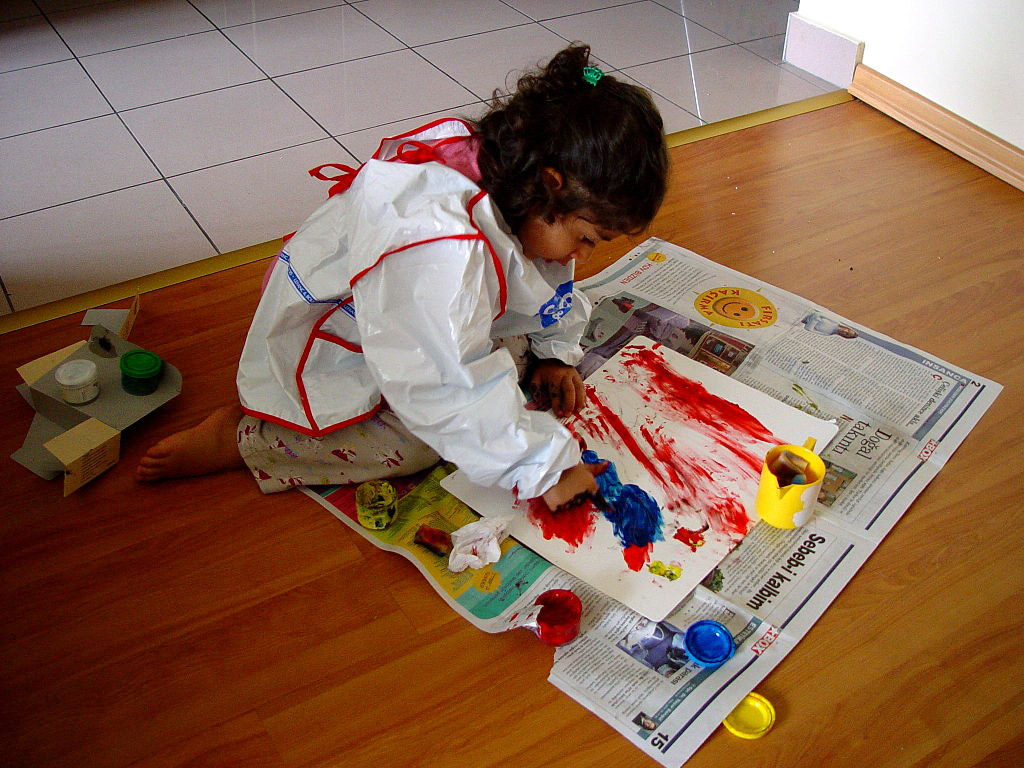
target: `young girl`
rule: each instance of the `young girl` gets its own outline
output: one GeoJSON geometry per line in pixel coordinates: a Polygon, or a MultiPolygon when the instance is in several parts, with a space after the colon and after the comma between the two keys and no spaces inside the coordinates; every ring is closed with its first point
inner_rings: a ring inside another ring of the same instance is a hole
{"type": "Polygon", "coordinates": [[[522,76],[513,95],[499,99],[476,124],[444,119],[382,143],[374,157],[356,170],[336,165],[342,174],[329,178],[322,167],[310,173],[336,181],[329,198],[286,243],[271,272],[243,349],[237,379],[241,408],[221,408],[201,424],[153,445],[136,470],[140,481],[198,474],[247,465],[267,493],[307,484],[353,483],[414,473],[444,459],[456,463],[475,483],[513,490],[522,498],[542,497],[553,508],[596,486],[592,475],[602,467],[581,463],[578,443],[549,412],[528,409],[519,384],[529,361],[524,383],[561,418],[580,409],[585,391],[574,366],[583,357],[579,342],[589,315],[589,302],[573,289],[574,263],[589,258],[597,241],[642,229],[651,221],[664,195],[668,165],[661,118],[646,92],[589,66],[589,46],[573,45],[558,53],[542,71],[522,76]]]}

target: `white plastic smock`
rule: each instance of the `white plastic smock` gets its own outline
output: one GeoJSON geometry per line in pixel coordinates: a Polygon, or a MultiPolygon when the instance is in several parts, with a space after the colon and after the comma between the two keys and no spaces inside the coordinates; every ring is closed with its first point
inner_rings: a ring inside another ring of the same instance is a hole
{"type": "Polygon", "coordinates": [[[375,156],[360,168],[347,190],[324,203],[288,241],[273,270],[252,323],[240,361],[237,384],[244,411],[315,437],[371,417],[383,404],[382,397],[412,433],[464,470],[473,482],[517,491],[524,499],[540,495],[555,483],[562,471],[580,461],[579,444],[549,413],[526,410],[514,362],[507,350],[494,348],[493,339],[528,334],[534,354],[575,365],[582,357],[579,341],[589,316],[590,303],[572,287],[573,265],[527,260],[490,199],[471,179],[439,162],[389,162],[411,139],[428,143],[470,133],[462,121],[444,121],[383,144],[375,156]]]}

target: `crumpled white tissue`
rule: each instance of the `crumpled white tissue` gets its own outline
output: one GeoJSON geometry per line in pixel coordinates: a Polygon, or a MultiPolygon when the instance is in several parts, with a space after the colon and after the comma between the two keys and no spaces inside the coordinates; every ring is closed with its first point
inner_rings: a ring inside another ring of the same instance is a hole
{"type": "Polygon", "coordinates": [[[501,555],[500,544],[507,537],[513,516],[502,516],[479,519],[451,533],[452,545],[448,568],[452,572],[458,573],[468,568],[477,569],[498,561],[501,555]]]}

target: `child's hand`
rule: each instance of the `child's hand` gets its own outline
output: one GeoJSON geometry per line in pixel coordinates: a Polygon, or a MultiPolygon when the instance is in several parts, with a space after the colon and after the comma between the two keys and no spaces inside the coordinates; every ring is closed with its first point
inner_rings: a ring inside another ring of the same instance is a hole
{"type": "Polygon", "coordinates": [[[529,377],[529,388],[535,402],[540,409],[551,408],[557,417],[562,418],[578,412],[584,406],[585,392],[582,380],[577,370],[573,367],[556,360],[550,359],[538,361],[533,367],[529,377]]]}
{"type": "Polygon", "coordinates": [[[542,499],[551,511],[557,511],[557,508],[584,494],[595,494],[599,491],[594,477],[606,469],[608,465],[607,460],[593,464],[586,464],[582,463],[563,471],[558,482],[542,495],[542,499]]]}

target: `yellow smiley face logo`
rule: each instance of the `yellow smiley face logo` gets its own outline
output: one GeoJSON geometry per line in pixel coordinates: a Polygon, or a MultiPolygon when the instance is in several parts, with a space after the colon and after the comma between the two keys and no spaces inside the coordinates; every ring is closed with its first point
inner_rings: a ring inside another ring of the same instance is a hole
{"type": "Polygon", "coordinates": [[[649,261],[657,263],[664,262],[669,258],[665,254],[655,251],[647,254],[646,257],[649,261]]]}
{"type": "Polygon", "coordinates": [[[719,287],[704,292],[698,296],[694,303],[695,309],[703,316],[714,323],[733,328],[762,328],[774,324],[778,318],[778,313],[772,302],[762,295],[748,289],[731,287],[719,287]]]}
{"type": "Polygon", "coordinates": [[[742,299],[734,298],[722,298],[714,302],[712,306],[714,312],[720,315],[738,320],[751,320],[758,316],[757,308],[750,302],[742,299]]]}

